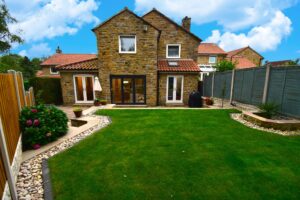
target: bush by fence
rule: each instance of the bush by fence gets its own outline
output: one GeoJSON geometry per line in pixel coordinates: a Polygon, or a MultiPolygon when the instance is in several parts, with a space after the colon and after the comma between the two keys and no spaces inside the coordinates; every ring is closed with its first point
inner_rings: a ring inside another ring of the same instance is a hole
{"type": "Polygon", "coordinates": [[[218,72],[207,77],[205,77],[203,87],[204,96],[210,96],[222,98],[222,90],[225,90],[224,98],[227,99],[233,98],[231,100],[248,104],[257,105],[267,102],[270,102],[278,104],[281,113],[297,117],[300,117],[300,66],[293,66],[288,67],[261,67],[222,72],[224,73],[218,72]]]}
{"type": "Polygon", "coordinates": [[[63,102],[62,97],[62,93],[61,88],[60,79],[54,78],[41,78],[35,77],[37,78],[34,78],[29,81],[29,85],[33,87],[35,90],[35,95],[36,101],[40,102],[38,103],[50,104],[61,105],[63,102]]]}

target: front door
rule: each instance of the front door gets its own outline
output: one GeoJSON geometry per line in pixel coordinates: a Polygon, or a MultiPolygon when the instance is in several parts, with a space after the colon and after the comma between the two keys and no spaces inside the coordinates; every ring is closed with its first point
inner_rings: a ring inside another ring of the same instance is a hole
{"type": "Polygon", "coordinates": [[[93,103],[94,99],[94,92],[93,87],[94,79],[93,75],[74,75],[74,82],[75,98],[75,102],[78,103],[93,103]]]}
{"type": "Polygon", "coordinates": [[[167,76],[167,89],[166,102],[169,103],[182,103],[183,101],[183,76],[167,76]]]}
{"type": "Polygon", "coordinates": [[[111,95],[112,103],[117,104],[146,104],[146,76],[142,75],[111,75],[110,81],[111,83],[111,95]]]}

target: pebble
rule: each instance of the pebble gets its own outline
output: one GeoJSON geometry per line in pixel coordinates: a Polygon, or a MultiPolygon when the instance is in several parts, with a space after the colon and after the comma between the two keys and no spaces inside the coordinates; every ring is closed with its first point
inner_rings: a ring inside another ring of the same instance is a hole
{"type": "Polygon", "coordinates": [[[44,192],[42,174],[42,160],[47,159],[52,156],[71,147],[78,142],[83,139],[92,134],[97,130],[99,130],[109,125],[111,122],[110,118],[105,116],[100,116],[92,115],[92,117],[100,118],[100,123],[97,125],[77,135],[72,138],[68,139],[46,151],[28,160],[23,162],[20,167],[20,170],[18,174],[16,186],[17,186],[18,199],[29,200],[34,200],[38,199],[43,200],[44,198],[44,192]]]}

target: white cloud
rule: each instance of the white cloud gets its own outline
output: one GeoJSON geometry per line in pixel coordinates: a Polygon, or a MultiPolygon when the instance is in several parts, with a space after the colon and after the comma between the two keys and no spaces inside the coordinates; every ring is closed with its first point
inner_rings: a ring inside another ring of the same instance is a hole
{"type": "Polygon", "coordinates": [[[296,4],[299,0],[242,0],[240,1],[234,0],[169,0],[135,0],[136,11],[141,12],[146,12],[155,7],[164,13],[179,22],[186,15],[192,17],[192,22],[199,25],[212,22],[215,22],[222,27],[222,30],[216,30],[212,32],[213,34],[206,41],[217,41],[226,49],[238,48],[244,46],[251,45],[259,51],[273,50],[281,43],[282,39],[290,34],[291,30],[291,20],[282,13],[283,10],[296,4]]]}
{"type": "Polygon", "coordinates": [[[93,11],[97,10],[99,5],[95,0],[34,0],[28,1],[12,0],[8,2],[8,7],[11,11],[12,16],[14,16],[19,22],[16,24],[11,24],[10,29],[14,32],[18,30],[22,30],[22,36],[26,42],[39,41],[48,38],[52,38],[57,36],[61,36],[65,34],[75,34],[84,24],[89,23],[98,23],[99,19],[93,15],[93,11]]]}
{"type": "Polygon", "coordinates": [[[48,43],[38,43],[40,44],[35,44],[31,46],[28,50],[21,50],[18,54],[22,56],[26,56],[31,58],[36,57],[44,57],[49,56],[52,52],[51,48],[48,45],[48,43]]]}
{"type": "Polygon", "coordinates": [[[288,36],[291,32],[291,20],[282,13],[283,12],[278,11],[273,19],[269,22],[262,25],[253,27],[247,34],[243,33],[237,34],[230,32],[226,32],[222,34],[217,30],[212,31],[212,35],[206,39],[206,42],[212,42],[217,43],[226,50],[230,50],[250,45],[252,47],[259,51],[264,52],[262,51],[272,50],[276,49],[279,44],[280,44],[282,39],[288,36]]]}

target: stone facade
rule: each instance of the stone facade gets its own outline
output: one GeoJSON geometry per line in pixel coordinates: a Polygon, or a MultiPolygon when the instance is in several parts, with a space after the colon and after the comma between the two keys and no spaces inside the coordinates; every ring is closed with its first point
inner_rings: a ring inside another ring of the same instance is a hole
{"type": "Polygon", "coordinates": [[[159,31],[142,20],[129,11],[125,10],[106,23],[102,25],[94,31],[96,35],[97,39],[99,66],[99,79],[103,90],[101,96],[111,102],[110,79],[110,75],[146,75],[146,101],[148,106],[156,106],[157,80],[157,42],[159,35],[159,31]],[[119,53],[119,35],[136,35],[136,47],[137,45],[136,53],[130,54],[119,53]],[[144,26],[147,26],[147,31],[144,30],[144,26]]]}
{"type": "Polygon", "coordinates": [[[53,74],[50,74],[50,66],[41,66],[41,70],[43,74],[43,76],[49,76],[53,74]]]}
{"type": "Polygon", "coordinates": [[[165,59],[166,57],[166,50],[167,44],[180,44],[181,46],[181,59],[193,59],[195,62],[197,59],[198,50],[198,46],[200,43],[200,39],[198,39],[189,34],[181,28],[180,28],[176,25],[172,23],[165,17],[155,10],[153,10],[144,16],[143,18],[150,23],[162,31],[161,34],[159,42],[158,55],[158,59],[165,59]]]}
{"type": "Polygon", "coordinates": [[[257,53],[250,48],[246,48],[246,49],[236,54],[236,56],[242,56],[246,58],[258,66],[261,66],[262,62],[261,64],[263,58],[262,57],[262,56],[257,53]]]}
{"type": "MultiPolygon", "coordinates": [[[[199,76],[197,73],[193,73],[189,74],[188,73],[184,74],[176,73],[171,73],[165,74],[167,73],[161,73],[159,76],[159,105],[164,106],[168,105],[166,102],[167,82],[167,77],[170,76],[174,75],[175,76],[182,76],[184,77],[183,90],[183,104],[186,105],[188,104],[188,101],[190,93],[198,90],[198,80],[199,76]]],[[[168,104],[171,105],[177,105],[173,103],[172,104],[168,104]]],[[[180,104],[178,105],[183,105],[181,104],[180,104]]]]}
{"type": "Polygon", "coordinates": [[[98,73],[94,71],[89,71],[91,72],[86,71],[82,72],[78,71],[74,72],[75,71],[60,71],[61,77],[60,82],[61,80],[61,84],[63,99],[64,105],[73,105],[75,102],[74,83],[73,76],[77,74],[87,74],[91,75],[98,76],[98,73]]]}
{"type": "MultiPolygon", "coordinates": [[[[197,63],[200,64],[208,64],[208,65],[212,63],[209,63],[209,59],[210,55],[202,55],[198,55],[197,59],[197,63]]],[[[212,65],[214,65],[223,60],[226,58],[226,55],[211,55],[212,56],[216,56],[217,58],[217,62],[214,64],[212,65]]]]}

